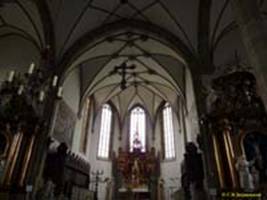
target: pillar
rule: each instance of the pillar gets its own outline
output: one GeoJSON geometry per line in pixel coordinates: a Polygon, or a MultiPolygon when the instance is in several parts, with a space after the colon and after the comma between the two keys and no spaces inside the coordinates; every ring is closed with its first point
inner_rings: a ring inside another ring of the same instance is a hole
{"type": "Polygon", "coordinates": [[[243,42],[247,52],[250,62],[256,73],[257,81],[260,94],[264,102],[266,109],[267,107],[267,58],[267,31],[262,18],[261,17],[260,11],[258,6],[257,1],[251,0],[231,0],[232,8],[236,17],[236,20],[239,26],[243,42]]]}

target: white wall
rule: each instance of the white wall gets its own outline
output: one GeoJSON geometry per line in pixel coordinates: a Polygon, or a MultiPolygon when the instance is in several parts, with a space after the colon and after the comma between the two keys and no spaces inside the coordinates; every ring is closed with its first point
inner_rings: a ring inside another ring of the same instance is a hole
{"type": "MultiPolygon", "coordinates": [[[[98,158],[97,157],[97,152],[98,148],[100,127],[101,119],[101,112],[99,112],[96,117],[94,124],[90,124],[94,126],[94,128],[93,129],[89,127],[90,140],[88,141],[89,147],[89,153],[88,155],[89,161],[91,165],[91,173],[92,171],[94,172],[97,170],[103,170],[104,173],[102,177],[104,179],[108,177],[109,178],[111,178],[111,160],[102,160],[98,158]]],[[[106,185],[107,184],[103,183],[99,185],[99,192],[98,194],[99,200],[103,200],[105,199],[106,189],[106,185]]],[[[93,184],[92,182],[93,186],[91,185],[90,184],[90,189],[94,190],[94,182],[93,184]]],[[[94,178],[93,176],[92,179],[94,178]]]]}
{"type": "Polygon", "coordinates": [[[184,153],[184,134],[181,128],[178,127],[182,124],[178,123],[177,115],[174,112],[173,114],[174,130],[175,149],[176,153],[176,157],[174,160],[170,161],[164,161],[164,159],[161,163],[161,176],[164,180],[165,196],[168,197],[167,199],[170,199],[169,195],[170,195],[170,187],[173,187],[173,192],[177,190],[181,187],[181,170],[180,168],[184,153]]]}

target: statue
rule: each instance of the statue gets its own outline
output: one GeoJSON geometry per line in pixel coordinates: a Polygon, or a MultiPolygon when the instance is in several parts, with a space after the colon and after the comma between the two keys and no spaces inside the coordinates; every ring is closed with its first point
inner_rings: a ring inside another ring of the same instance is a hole
{"type": "Polygon", "coordinates": [[[108,178],[107,177],[105,181],[106,183],[106,200],[112,200],[112,194],[113,196],[112,192],[114,188],[114,183],[112,179],[108,178]]]}
{"type": "Polygon", "coordinates": [[[140,153],[142,151],[143,147],[143,146],[139,138],[139,135],[137,131],[134,137],[136,138],[133,140],[133,152],[140,153]]]}
{"type": "Polygon", "coordinates": [[[255,156],[254,161],[255,159],[255,165],[254,163],[255,169],[259,174],[259,182],[263,181],[265,178],[264,172],[265,170],[263,157],[260,151],[259,145],[255,143],[254,144],[255,156]]]}
{"type": "Polygon", "coordinates": [[[249,191],[254,189],[253,184],[253,180],[249,170],[249,168],[251,165],[251,163],[247,161],[244,155],[240,155],[242,156],[238,157],[237,161],[235,166],[239,174],[239,176],[240,188],[244,190],[249,191]]]}
{"type": "Polygon", "coordinates": [[[191,199],[190,186],[189,178],[187,173],[186,172],[185,165],[185,161],[183,160],[181,164],[181,184],[184,194],[184,196],[183,194],[185,200],[189,200],[191,199]]]}
{"type": "Polygon", "coordinates": [[[254,165],[251,169],[251,174],[253,182],[253,185],[254,189],[258,189],[259,187],[260,177],[259,172],[254,165]]]}
{"type": "Polygon", "coordinates": [[[161,177],[158,182],[158,195],[157,193],[158,200],[164,200],[165,199],[164,190],[164,181],[161,177]]]}
{"type": "Polygon", "coordinates": [[[146,167],[145,171],[149,174],[150,174],[150,175],[155,173],[156,169],[156,160],[155,149],[156,148],[152,147],[146,158],[146,167]]]}
{"type": "Polygon", "coordinates": [[[203,184],[204,176],[203,164],[202,160],[202,156],[198,151],[197,146],[192,142],[188,142],[186,145],[186,152],[184,156],[184,162],[182,167],[183,171],[183,177],[182,177],[184,192],[186,192],[190,191],[190,194],[185,194],[185,199],[194,199],[192,200],[199,199],[205,199],[205,193],[203,184]]]}
{"type": "Polygon", "coordinates": [[[124,184],[125,180],[123,180],[128,178],[127,176],[129,172],[129,164],[128,155],[125,151],[124,153],[121,147],[119,147],[118,152],[117,164],[118,164],[119,175],[121,180],[121,184],[124,184]]]}
{"type": "Polygon", "coordinates": [[[215,90],[211,88],[206,91],[207,97],[207,101],[206,99],[207,104],[206,105],[208,111],[210,112],[212,110],[212,106],[215,101],[216,101],[218,97],[215,90]]]}
{"type": "Polygon", "coordinates": [[[0,159],[0,180],[1,178],[4,173],[5,166],[6,160],[1,158],[0,159]]]}
{"type": "Polygon", "coordinates": [[[134,161],[131,172],[132,172],[132,183],[134,186],[138,186],[140,183],[140,173],[141,175],[140,171],[139,160],[137,157],[134,161]]]}

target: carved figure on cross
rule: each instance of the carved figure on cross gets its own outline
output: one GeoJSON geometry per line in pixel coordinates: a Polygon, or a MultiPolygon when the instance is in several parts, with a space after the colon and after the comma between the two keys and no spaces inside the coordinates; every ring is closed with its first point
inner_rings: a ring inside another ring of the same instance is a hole
{"type": "Polygon", "coordinates": [[[117,74],[121,75],[122,78],[121,79],[120,86],[121,90],[122,90],[126,89],[127,85],[126,87],[127,80],[126,82],[126,75],[132,72],[127,71],[130,70],[130,71],[135,69],[137,67],[134,65],[133,64],[128,66],[126,62],[123,62],[121,65],[117,66],[115,66],[113,71],[110,73],[119,73],[117,74]]]}

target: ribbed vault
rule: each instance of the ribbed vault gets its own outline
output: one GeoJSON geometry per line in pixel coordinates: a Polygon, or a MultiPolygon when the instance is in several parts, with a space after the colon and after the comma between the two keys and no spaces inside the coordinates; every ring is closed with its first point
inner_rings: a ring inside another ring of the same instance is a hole
{"type": "Polygon", "coordinates": [[[184,60],[175,52],[172,49],[147,35],[130,32],[123,32],[122,34],[110,35],[92,45],[84,50],[84,52],[76,59],[71,68],[79,67],[81,71],[81,89],[84,99],[88,96],[94,95],[97,111],[105,102],[112,102],[119,114],[123,121],[129,108],[136,104],[141,105],[146,108],[152,120],[155,118],[158,107],[164,101],[170,102],[173,107],[177,110],[178,100],[184,101],[184,79],[185,67],[184,60]],[[135,67],[126,74],[126,88],[121,89],[122,74],[114,71],[115,67],[121,66],[123,64],[135,67]]]}
{"type": "MultiPolygon", "coordinates": [[[[223,65],[231,60],[236,50],[241,58],[245,57],[239,34],[236,30],[237,26],[228,0],[217,1],[213,0],[146,0],[110,0],[106,1],[86,0],[40,0],[36,1],[26,0],[2,0],[0,4],[0,52],[0,66],[27,66],[32,61],[39,63],[40,58],[48,60],[46,67],[51,69],[51,73],[64,74],[63,81],[70,71],[78,67],[81,73],[81,97],[94,93],[98,96],[108,90],[108,97],[102,97],[100,102],[111,99],[117,104],[117,100],[120,95],[131,96],[136,93],[144,99],[155,99],[167,100],[172,102],[176,101],[174,94],[181,98],[184,94],[184,85],[183,81],[184,67],[192,60],[200,64],[194,65],[193,73],[200,73],[207,70],[212,71],[217,66],[223,65]],[[130,92],[118,90],[119,77],[113,76],[105,78],[113,66],[121,64],[123,62],[136,65],[137,77],[128,77],[130,83],[138,82],[137,89],[133,84],[128,86],[130,92]],[[148,74],[151,67],[158,74],[148,74]],[[150,95],[144,98],[144,92],[150,95]]],[[[266,17],[266,1],[258,0],[263,17],[266,17]]]]}

